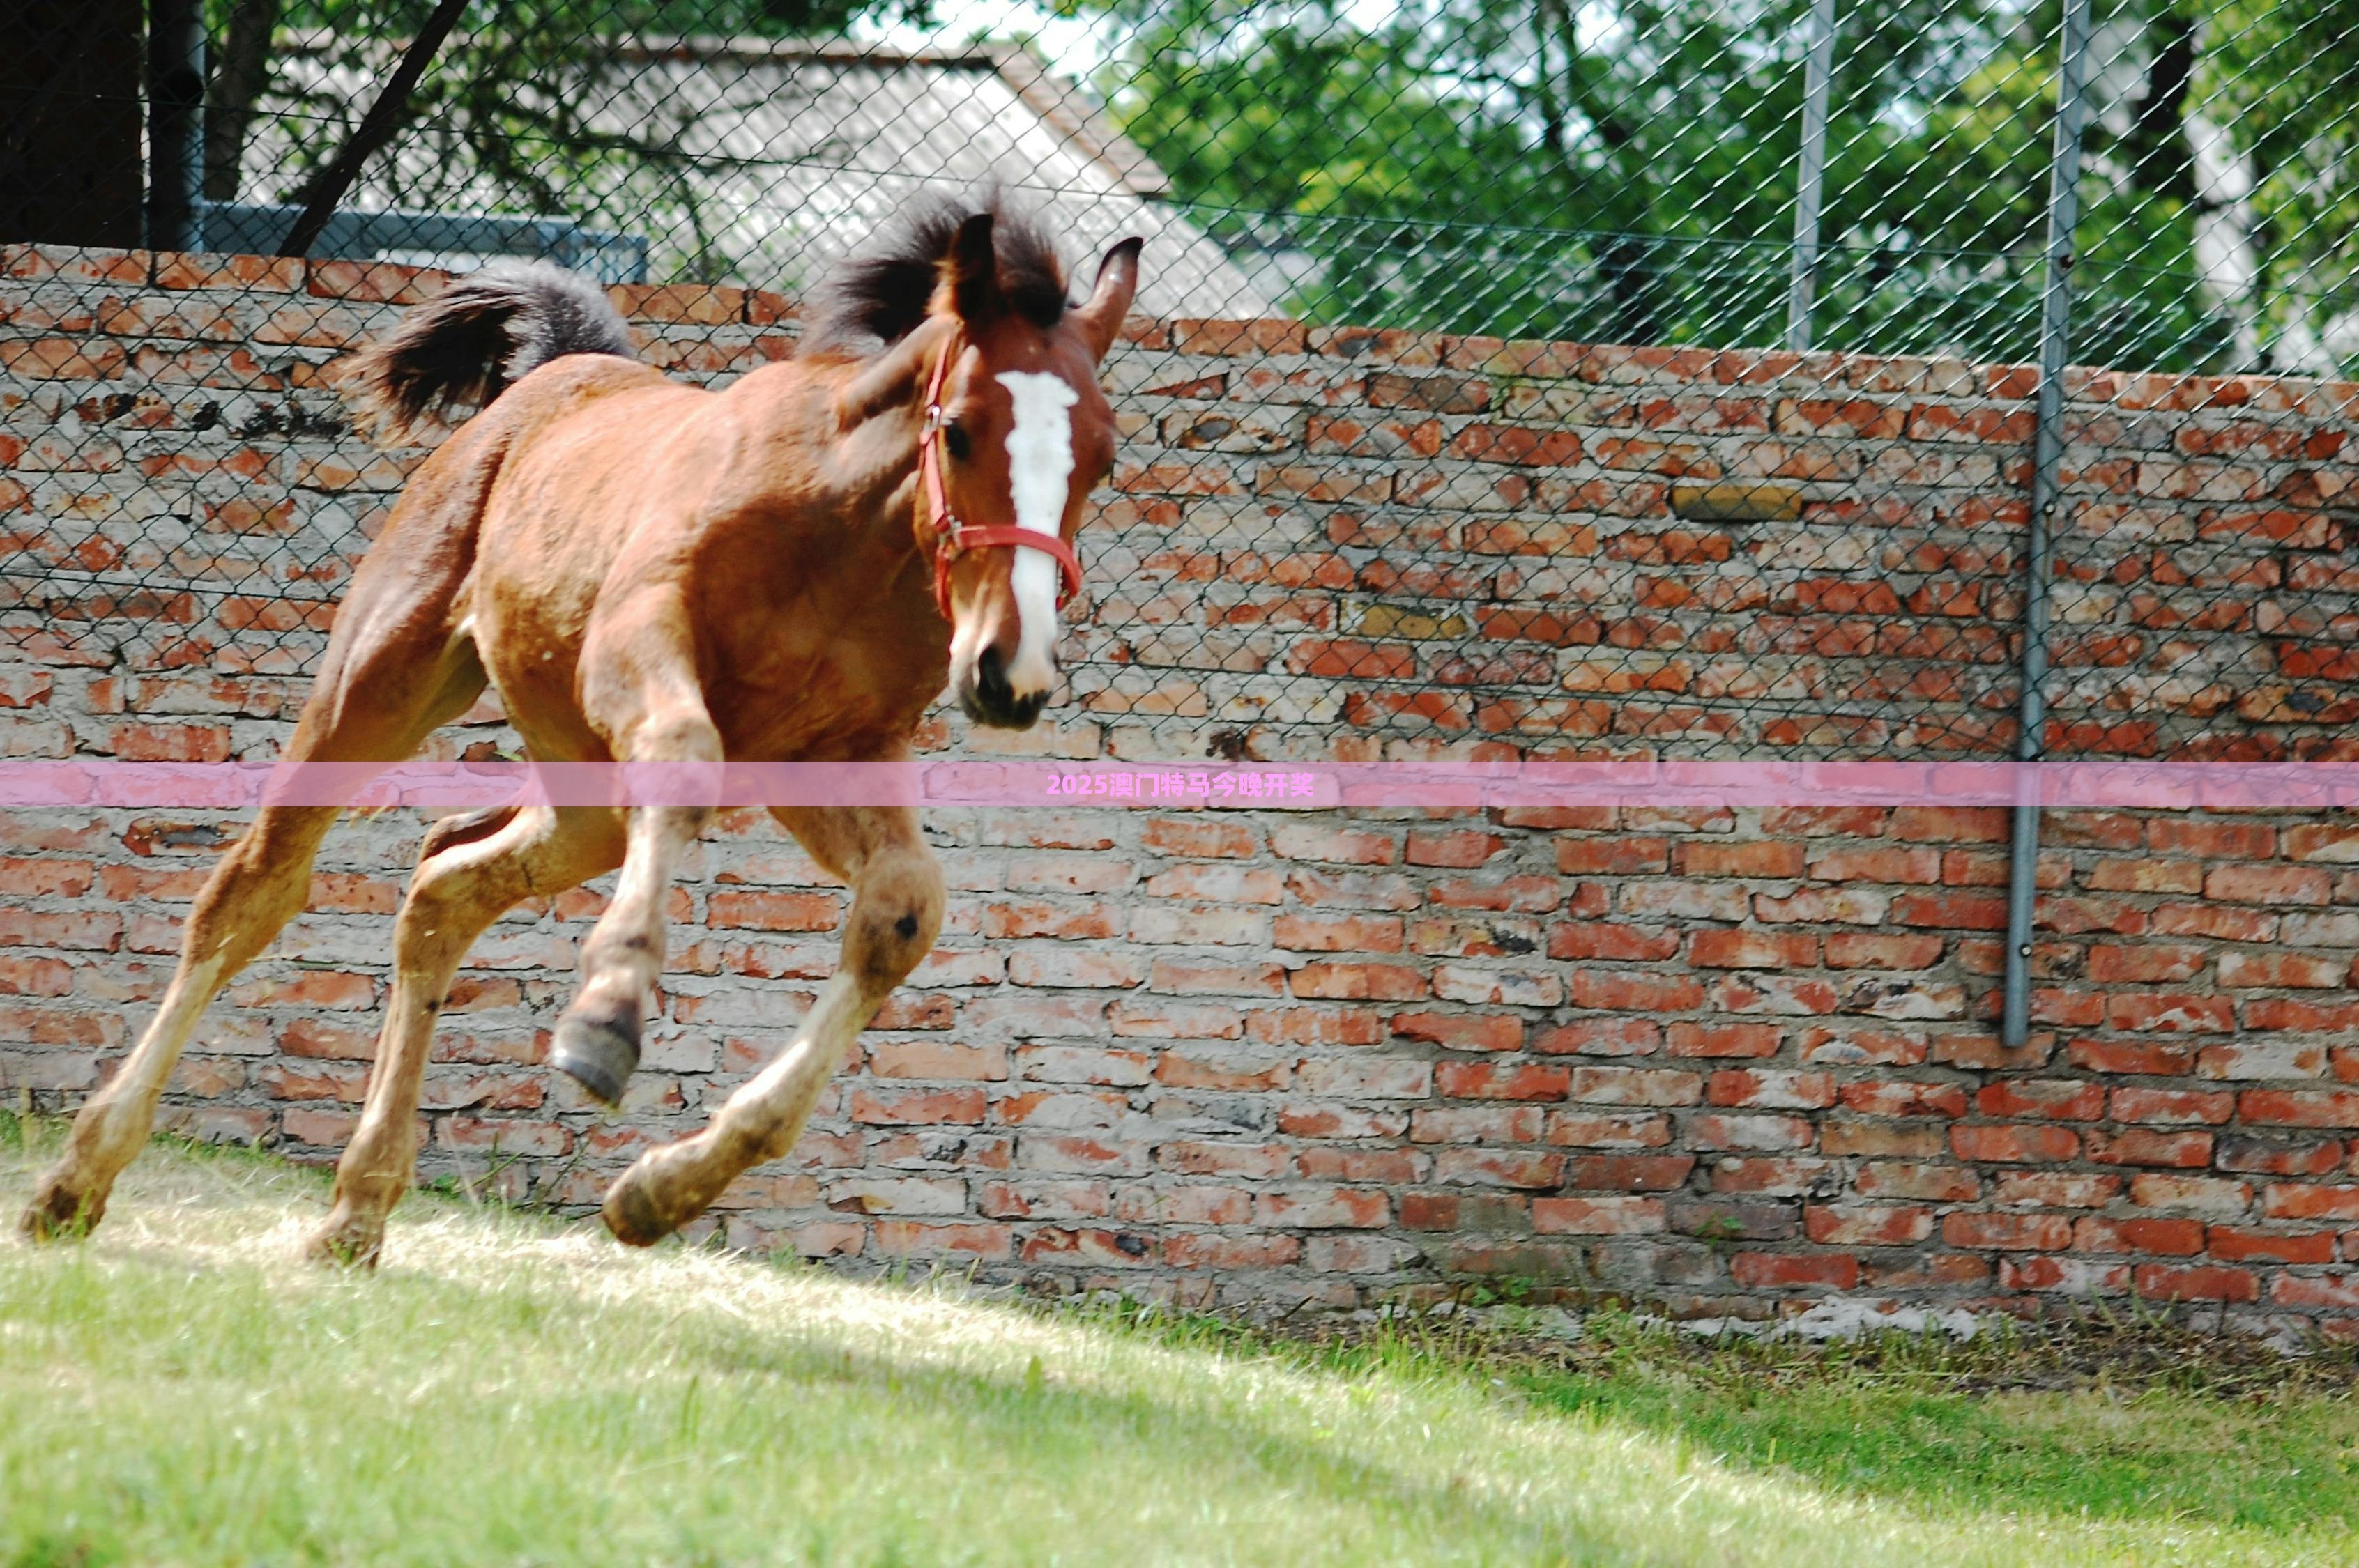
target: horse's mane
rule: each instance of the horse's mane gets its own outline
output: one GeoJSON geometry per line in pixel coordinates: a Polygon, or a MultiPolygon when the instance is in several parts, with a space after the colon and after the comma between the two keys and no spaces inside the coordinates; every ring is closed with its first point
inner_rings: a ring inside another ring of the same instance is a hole
{"type": "Polygon", "coordinates": [[[1052,244],[1033,215],[1012,203],[995,184],[968,194],[930,196],[898,215],[861,251],[840,265],[807,296],[802,352],[859,355],[897,341],[922,322],[962,222],[976,213],[991,212],[999,288],[1010,309],[1045,330],[1055,326],[1067,307],[1065,274],[1052,244]]]}

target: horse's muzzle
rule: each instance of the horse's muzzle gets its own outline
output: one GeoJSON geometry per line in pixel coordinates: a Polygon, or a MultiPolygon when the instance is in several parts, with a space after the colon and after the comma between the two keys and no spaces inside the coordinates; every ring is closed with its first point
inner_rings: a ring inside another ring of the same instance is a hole
{"type": "Polygon", "coordinates": [[[1017,730],[1028,728],[1037,720],[1049,693],[1045,690],[1018,697],[1008,682],[1005,662],[996,647],[985,646],[958,685],[959,706],[971,720],[992,727],[1017,730]]]}

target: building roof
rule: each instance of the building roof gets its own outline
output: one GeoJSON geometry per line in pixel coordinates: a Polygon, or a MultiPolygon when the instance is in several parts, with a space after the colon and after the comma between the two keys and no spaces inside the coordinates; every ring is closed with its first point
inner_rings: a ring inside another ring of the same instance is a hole
{"type": "MultiPolygon", "coordinates": [[[[998,179],[1040,212],[1084,287],[1099,252],[1126,235],[1147,241],[1137,308],[1154,316],[1224,317],[1272,315],[1274,303],[1219,246],[1168,203],[1169,178],[1081,90],[1053,75],[1024,47],[900,50],[747,40],[682,39],[626,44],[549,91],[590,136],[631,138],[656,156],[593,161],[559,186],[570,216],[587,228],[647,237],[653,279],[705,278],[799,290],[916,196],[998,179]]],[[[245,199],[281,199],[295,128],[336,138],[367,104],[383,75],[330,39],[298,40],[285,69],[302,107],[261,120],[245,156],[245,199]]],[[[346,200],[353,208],[518,212],[516,190],[489,177],[476,146],[430,123],[400,138],[392,156],[375,160],[346,200]]],[[[513,145],[514,160],[528,168],[536,158],[527,133],[513,145]]]]}

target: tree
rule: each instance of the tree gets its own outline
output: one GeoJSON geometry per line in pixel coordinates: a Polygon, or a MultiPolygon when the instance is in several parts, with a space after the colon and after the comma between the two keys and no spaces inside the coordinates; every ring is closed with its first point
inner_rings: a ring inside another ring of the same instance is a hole
{"type": "MultiPolygon", "coordinates": [[[[1783,337],[1808,0],[1404,0],[1380,26],[1355,22],[1364,9],[1281,0],[1193,0],[1180,7],[1109,0],[1136,28],[1103,85],[1130,130],[1217,229],[1285,232],[1322,264],[1296,303],[1317,314],[1592,340],[1767,344],[1783,337]]],[[[2060,7],[1953,0],[1866,0],[1842,5],[1829,128],[1817,341],[1823,345],[2028,359],[2036,348],[2060,7]]],[[[2099,60],[2077,271],[2076,356],[2123,363],[2223,365],[2235,357],[2234,311],[2197,284],[2195,165],[2190,129],[2207,78],[2196,48],[2218,25],[2169,0],[2100,0],[2101,40],[2136,55],[2136,70],[2099,60]]],[[[2285,28],[2289,9],[2252,1],[2285,28]]]]}
{"type": "MultiPolygon", "coordinates": [[[[837,33],[855,18],[879,15],[924,23],[931,0],[477,0],[413,93],[395,146],[437,146],[443,156],[429,159],[380,158],[380,180],[409,205],[438,206],[451,179],[490,182],[493,209],[538,215],[663,204],[693,232],[683,251],[690,271],[713,276],[730,271],[733,258],[714,254],[686,168],[695,160],[683,144],[693,119],[684,108],[648,103],[626,133],[594,124],[637,67],[617,59],[617,43],[700,35],[777,37],[837,33]]],[[[211,199],[302,202],[370,101],[353,83],[377,81],[432,7],[432,0],[209,0],[212,63],[206,101],[205,194],[211,199]],[[269,189],[242,189],[242,170],[260,122],[271,121],[288,156],[269,189]]]]}

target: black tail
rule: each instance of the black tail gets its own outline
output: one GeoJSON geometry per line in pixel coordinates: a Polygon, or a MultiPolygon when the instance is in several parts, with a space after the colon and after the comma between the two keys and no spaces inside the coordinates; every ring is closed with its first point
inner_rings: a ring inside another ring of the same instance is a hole
{"type": "Polygon", "coordinates": [[[425,415],[465,404],[487,405],[511,384],[547,361],[570,353],[603,353],[636,358],[625,325],[599,286],[546,262],[495,262],[452,282],[441,294],[407,312],[392,333],[363,349],[348,362],[342,379],[344,395],[364,418],[387,436],[400,435],[425,415]]]}

